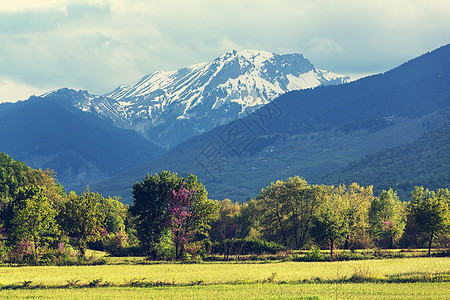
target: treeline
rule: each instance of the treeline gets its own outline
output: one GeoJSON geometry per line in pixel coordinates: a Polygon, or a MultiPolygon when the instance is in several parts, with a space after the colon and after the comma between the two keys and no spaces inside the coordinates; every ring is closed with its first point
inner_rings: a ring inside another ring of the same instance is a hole
{"type": "Polygon", "coordinates": [[[314,246],[330,249],[332,256],[334,249],[400,248],[428,248],[430,253],[433,241],[446,249],[450,244],[450,215],[449,211],[450,193],[448,189],[429,190],[422,187],[415,187],[411,194],[411,202],[401,202],[393,189],[383,191],[378,197],[374,196],[371,186],[363,187],[354,182],[347,186],[311,185],[298,176],[282,181],[276,181],[262,191],[257,197],[244,204],[233,203],[229,200],[219,201],[219,219],[212,224],[211,239],[219,241],[227,239],[252,237],[279,243],[286,249],[308,249],[314,246]]]}
{"type": "Polygon", "coordinates": [[[118,199],[105,198],[98,194],[87,191],[78,195],[72,191],[67,194],[62,186],[56,182],[52,171],[37,170],[30,168],[20,161],[15,161],[8,155],[0,152],[0,261],[34,264],[41,263],[79,263],[83,261],[88,245],[95,246],[94,242],[103,241],[105,248],[116,241],[125,229],[128,210],[118,199]]]}
{"type": "Polygon", "coordinates": [[[125,206],[116,198],[107,198],[88,190],[78,195],[74,192],[67,193],[56,181],[52,172],[32,169],[0,152],[0,261],[34,264],[57,264],[80,263],[86,261],[86,252],[88,248],[106,251],[115,256],[134,255],[146,255],[153,259],[184,259],[192,255],[229,254],[250,254],[273,253],[282,250],[308,249],[318,247],[330,249],[332,257],[335,248],[346,249],[426,247],[431,251],[432,246],[448,247],[450,238],[450,193],[448,189],[428,190],[422,187],[415,187],[411,194],[411,202],[401,202],[392,188],[382,192],[378,197],[373,194],[372,187],[361,187],[356,182],[347,186],[311,185],[299,177],[290,178],[285,181],[278,181],[263,189],[256,198],[242,204],[227,199],[220,201],[208,199],[206,189],[193,174],[185,178],[167,171],[147,176],[131,188],[134,200],[132,207],[125,206]]]}

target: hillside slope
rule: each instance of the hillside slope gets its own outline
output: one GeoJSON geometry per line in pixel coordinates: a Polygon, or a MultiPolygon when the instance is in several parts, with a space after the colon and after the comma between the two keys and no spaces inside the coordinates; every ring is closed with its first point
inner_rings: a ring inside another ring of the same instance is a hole
{"type": "Polygon", "coordinates": [[[410,61],[388,72],[343,85],[322,87],[287,93],[245,118],[237,120],[190,139],[155,161],[148,163],[93,186],[104,194],[120,194],[127,202],[131,201],[130,187],[138,180],[142,180],[146,173],[170,170],[185,174],[191,172],[197,175],[206,186],[212,198],[221,199],[228,197],[234,200],[244,201],[249,197],[253,197],[272,181],[298,175],[308,179],[321,177],[328,173],[339,170],[354,161],[376,152],[416,141],[431,131],[444,125],[449,121],[450,91],[450,46],[447,45],[410,61]]]}
{"type": "Polygon", "coordinates": [[[78,186],[85,186],[90,183],[107,178],[146,161],[153,159],[163,154],[164,150],[153,144],[134,131],[120,129],[91,114],[75,109],[66,100],[63,94],[59,93],[45,98],[36,97],[19,103],[11,104],[0,104],[0,151],[11,155],[14,159],[23,161],[33,168],[52,169],[56,171],[60,183],[67,189],[72,189],[78,186]]]}
{"type": "Polygon", "coordinates": [[[399,196],[404,200],[409,199],[409,194],[416,185],[421,185],[434,190],[440,188],[450,188],[450,123],[447,124],[431,132],[420,139],[414,142],[398,147],[386,149],[367,156],[360,160],[353,162],[339,171],[328,174],[320,179],[323,182],[329,184],[350,183],[355,181],[364,185],[374,185],[374,191],[378,193],[391,187],[398,191],[399,196]]]}

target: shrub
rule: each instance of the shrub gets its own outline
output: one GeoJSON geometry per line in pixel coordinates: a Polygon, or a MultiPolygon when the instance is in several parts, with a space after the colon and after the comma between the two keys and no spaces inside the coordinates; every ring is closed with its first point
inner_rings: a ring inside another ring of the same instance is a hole
{"type": "Polygon", "coordinates": [[[254,254],[258,255],[265,254],[275,254],[280,251],[284,249],[281,245],[274,242],[270,242],[263,240],[255,238],[249,239],[236,239],[227,239],[222,242],[216,242],[212,244],[211,251],[212,254],[221,254],[225,256],[234,255],[245,255],[254,254]]]}
{"type": "Polygon", "coordinates": [[[127,233],[123,231],[118,231],[120,232],[109,234],[103,242],[105,251],[107,251],[110,255],[115,256],[123,256],[127,254],[128,241],[128,237],[127,233]]]}
{"type": "Polygon", "coordinates": [[[310,251],[307,251],[303,256],[298,252],[293,252],[292,255],[292,260],[295,261],[299,261],[318,262],[326,261],[330,260],[330,257],[326,257],[321,253],[320,248],[316,246],[312,246],[310,251]]]}

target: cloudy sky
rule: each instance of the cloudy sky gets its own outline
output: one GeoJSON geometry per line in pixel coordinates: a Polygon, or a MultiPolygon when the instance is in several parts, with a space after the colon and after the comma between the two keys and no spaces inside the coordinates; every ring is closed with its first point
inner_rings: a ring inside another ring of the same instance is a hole
{"type": "Polygon", "coordinates": [[[385,71],[421,54],[435,49],[450,42],[450,0],[209,0],[0,0],[0,102],[23,100],[34,94],[38,95],[55,88],[68,87],[87,90],[95,94],[103,94],[111,91],[121,84],[131,84],[146,74],[159,70],[167,71],[202,62],[208,62],[230,50],[257,49],[280,53],[303,53],[316,67],[356,77],[385,71]]]}

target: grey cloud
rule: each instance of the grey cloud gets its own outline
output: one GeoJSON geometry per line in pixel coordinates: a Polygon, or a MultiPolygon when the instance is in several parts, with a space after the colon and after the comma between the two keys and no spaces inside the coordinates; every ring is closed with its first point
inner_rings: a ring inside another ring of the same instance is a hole
{"type": "Polygon", "coordinates": [[[10,14],[0,13],[0,76],[33,86],[58,86],[81,87],[95,93],[106,93],[122,83],[131,83],[145,74],[158,70],[171,70],[192,64],[209,61],[229,50],[251,48],[283,53],[301,52],[318,67],[345,74],[370,73],[385,71],[407,60],[450,42],[450,2],[435,0],[400,1],[382,0],[376,1],[354,0],[337,1],[265,0],[169,1],[109,0],[98,6],[92,6],[82,2],[72,2],[67,5],[67,15],[57,9],[46,11],[29,11],[10,14]]]}

